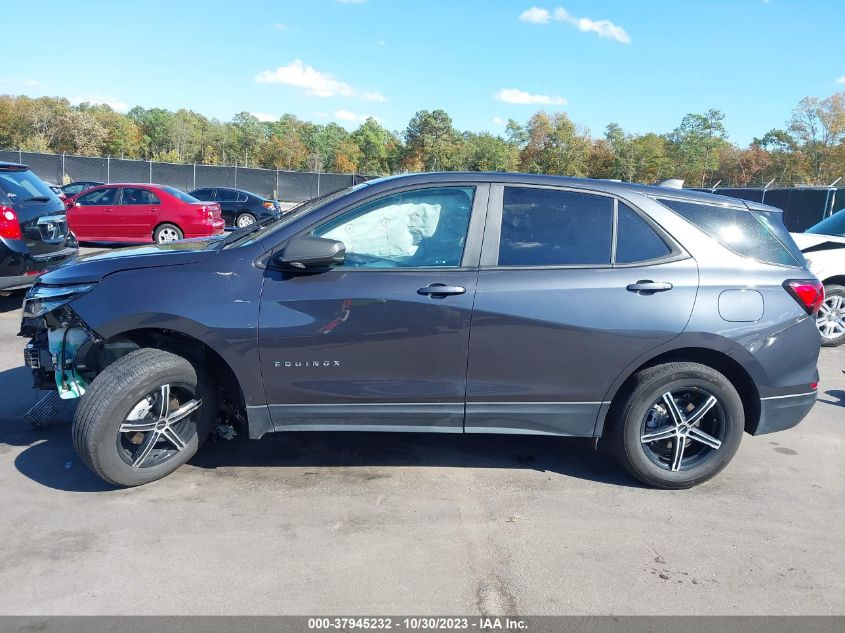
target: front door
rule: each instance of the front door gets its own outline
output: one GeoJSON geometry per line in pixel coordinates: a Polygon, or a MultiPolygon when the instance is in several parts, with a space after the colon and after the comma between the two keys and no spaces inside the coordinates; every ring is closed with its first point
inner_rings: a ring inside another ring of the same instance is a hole
{"type": "Polygon", "coordinates": [[[610,196],[553,188],[494,186],[491,190],[491,207],[485,234],[473,320],[468,370],[466,432],[505,432],[592,436],[599,412],[607,410],[606,395],[613,380],[639,356],[682,333],[691,313],[698,286],[697,265],[640,212],[610,196]]]}
{"type": "Polygon", "coordinates": [[[262,296],[259,329],[260,363],[272,420],[277,430],[374,428],[384,430],[462,432],[469,330],[476,285],[478,258],[488,187],[456,185],[414,189],[383,195],[344,210],[308,232],[312,235],[342,241],[346,247],[346,263],[328,272],[296,275],[267,270],[262,296]]]}
{"type": "Polygon", "coordinates": [[[118,191],[118,187],[104,187],[82,194],[68,212],[68,219],[71,229],[78,239],[92,241],[114,239],[119,238],[119,230],[114,213],[116,196],[118,191]]]}

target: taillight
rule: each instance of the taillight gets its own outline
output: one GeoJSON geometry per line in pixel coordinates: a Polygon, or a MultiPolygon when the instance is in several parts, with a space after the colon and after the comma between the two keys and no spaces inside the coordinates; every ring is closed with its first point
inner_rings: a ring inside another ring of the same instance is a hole
{"type": "Polygon", "coordinates": [[[270,201],[266,201],[262,203],[262,206],[269,209],[274,209],[275,207],[274,203],[270,201]]]}
{"type": "Polygon", "coordinates": [[[805,310],[811,316],[815,315],[819,310],[824,301],[824,286],[818,279],[811,280],[788,280],[783,283],[783,286],[786,290],[805,310]]]}
{"type": "Polygon", "coordinates": [[[17,216],[14,210],[9,207],[0,205],[0,237],[10,239],[22,239],[22,234],[21,227],[17,216]]]}

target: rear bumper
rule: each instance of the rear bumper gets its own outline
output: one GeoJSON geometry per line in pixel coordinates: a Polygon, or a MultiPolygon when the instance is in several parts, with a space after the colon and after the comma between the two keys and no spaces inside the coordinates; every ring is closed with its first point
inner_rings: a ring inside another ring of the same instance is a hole
{"type": "Polygon", "coordinates": [[[29,253],[19,254],[15,262],[5,266],[0,266],[0,290],[7,290],[27,287],[32,285],[40,274],[77,256],[79,248],[73,247],[51,253],[36,256],[29,253]]]}
{"type": "Polygon", "coordinates": [[[813,391],[799,394],[761,398],[760,419],[752,435],[761,435],[780,431],[792,428],[803,420],[815,404],[817,397],[817,392],[813,391]]]}

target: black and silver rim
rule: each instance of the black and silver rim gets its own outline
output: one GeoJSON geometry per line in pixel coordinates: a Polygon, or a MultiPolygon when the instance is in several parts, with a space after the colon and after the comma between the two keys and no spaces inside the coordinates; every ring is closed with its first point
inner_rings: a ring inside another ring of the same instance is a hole
{"type": "Polygon", "coordinates": [[[820,308],[816,318],[816,323],[822,337],[827,340],[835,340],[845,335],[845,297],[838,295],[827,296],[820,308]]]}
{"type": "Polygon", "coordinates": [[[202,404],[201,399],[197,398],[192,388],[186,385],[166,384],[149,393],[134,406],[119,428],[117,440],[118,450],[123,460],[133,468],[147,468],[161,465],[186,449],[191,436],[195,433],[197,416],[202,404]]]}
{"type": "Polygon", "coordinates": [[[255,223],[255,218],[248,214],[243,214],[237,218],[236,224],[238,228],[243,228],[251,225],[255,223]]]}
{"type": "Polygon", "coordinates": [[[665,392],[650,406],[642,421],[640,433],[641,445],[647,457],[659,467],[674,472],[689,470],[699,466],[714,456],[723,444],[727,429],[724,410],[716,397],[704,389],[697,387],[686,387],[665,392]]]}
{"type": "Polygon", "coordinates": [[[181,238],[175,228],[165,227],[159,231],[158,238],[158,243],[167,243],[177,241],[181,238]]]}

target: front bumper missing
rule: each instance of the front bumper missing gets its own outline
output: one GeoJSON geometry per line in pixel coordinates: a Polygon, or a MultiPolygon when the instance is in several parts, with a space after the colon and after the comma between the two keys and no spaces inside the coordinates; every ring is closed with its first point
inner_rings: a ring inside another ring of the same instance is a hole
{"type": "Polygon", "coordinates": [[[77,398],[84,394],[89,382],[77,369],[77,356],[82,348],[98,339],[68,307],[61,307],[58,314],[52,313],[43,318],[29,319],[21,333],[31,337],[24,350],[24,364],[32,370],[35,389],[55,389],[63,400],[77,398]]]}

